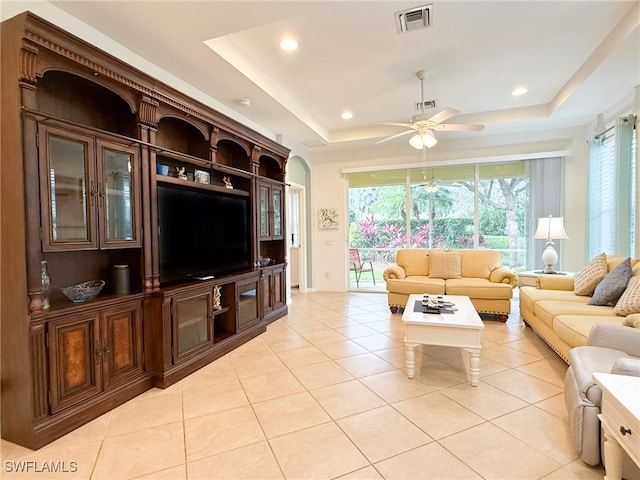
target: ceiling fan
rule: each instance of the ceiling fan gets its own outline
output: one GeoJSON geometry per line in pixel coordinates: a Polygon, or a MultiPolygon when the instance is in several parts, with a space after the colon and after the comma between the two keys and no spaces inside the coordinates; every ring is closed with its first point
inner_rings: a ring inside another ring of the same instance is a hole
{"type": "Polygon", "coordinates": [[[421,149],[424,147],[430,148],[438,142],[433,131],[481,131],[485,125],[473,124],[462,124],[442,123],[461,112],[452,108],[447,108],[439,112],[432,116],[426,116],[424,109],[425,102],[424,95],[424,81],[426,77],[426,72],[422,70],[416,73],[417,78],[421,80],[421,113],[411,117],[410,123],[383,123],[387,125],[399,126],[407,128],[407,130],[380,140],[376,144],[383,143],[407,134],[414,133],[414,135],[409,142],[411,146],[417,149],[421,149]]]}

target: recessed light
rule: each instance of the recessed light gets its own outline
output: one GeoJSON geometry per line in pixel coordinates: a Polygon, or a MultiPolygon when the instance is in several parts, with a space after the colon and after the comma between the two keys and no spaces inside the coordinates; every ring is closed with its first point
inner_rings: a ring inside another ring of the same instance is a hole
{"type": "Polygon", "coordinates": [[[353,118],[353,113],[349,111],[345,111],[341,113],[341,118],[345,120],[348,120],[353,118]]]}
{"type": "Polygon", "coordinates": [[[298,42],[293,38],[288,37],[281,40],[279,44],[280,48],[286,51],[293,51],[297,49],[298,47],[298,42]]]}
{"type": "Polygon", "coordinates": [[[527,93],[528,90],[524,87],[521,86],[516,88],[512,91],[512,95],[515,96],[519,96],[524,94],[527,93]]]}

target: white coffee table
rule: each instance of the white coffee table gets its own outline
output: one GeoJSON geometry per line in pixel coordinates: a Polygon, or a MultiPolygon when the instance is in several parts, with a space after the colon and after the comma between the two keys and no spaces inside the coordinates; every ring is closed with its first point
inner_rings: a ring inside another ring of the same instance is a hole
{"type": "Polygon", "coordinates": [[[424,294],[411,294],[405,307],[402,319],[406,326],[405,346],[406,352],[406,364],[408,378],[415,378],[415,347],[421,344],[454,347],[460,348],[468,377],[472,386],[477,386],[479,378],[479,360],[481,348],[481,334],[484,327],[483,323],[469,298],[465,296],[445,295],[441,296],[444,301],[455,303],[456,312],[449,314],[428,314],[414,311],[415,302],[423,300],[424,294]]]}

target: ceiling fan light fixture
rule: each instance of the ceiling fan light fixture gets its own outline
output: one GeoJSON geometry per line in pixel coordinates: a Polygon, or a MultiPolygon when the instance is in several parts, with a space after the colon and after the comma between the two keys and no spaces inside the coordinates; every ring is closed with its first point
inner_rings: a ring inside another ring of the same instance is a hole
{"type": "Polygon", "coordinates": [[[428,130],[427,132],[422,135],[421,140],[424,145],[428,148],[430,148],[437,144],[438,141],[433,134],[431,130],[428,130]]]}
{"type": "Polygon", "coordinates": [[[423,148],[423,143],[420,135],[416,134],[410,138],[409,143],[412,147],[419,150],[423,148]]]}
{"type": "Polygon", "coordinates": [[[424,147],[430,148],[434,146],[438,141],[433,134],[431,130],[428,130],[419,132],[410,138],[409,142],[412,147],[416,149],[421,149],[424,147]]]}

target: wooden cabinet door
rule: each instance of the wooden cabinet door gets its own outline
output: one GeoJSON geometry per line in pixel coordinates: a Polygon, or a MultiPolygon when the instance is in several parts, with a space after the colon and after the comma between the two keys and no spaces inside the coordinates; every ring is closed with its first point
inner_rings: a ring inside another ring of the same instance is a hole
{"type": "Polygon", "coordinates": [[[70,318],[65,318],[49,322],[48,331],[50,374],[50,405],[52,414],[98,393],[103,389],[101,365],[102,353],[100,346],[100,324],[99,313],[95,312],[70,318]]]}
{"type": "Polygon", "coordinates": [[[95,207],[98,185],[95,179],[95,156],[94,141],[92,137],[48,126],[39,126],[39,149],[42,237],[42,247],[44,251],[81,250],[98,248],[97,216],[95,207]]]}
{"type": "Polygon", "coordinates": [[[285,279],[284,268],[283,268],[272,271],[272,295],[273,309],[276,310],[284,306],[285,302],[285,279]]]}
{"type": "Polygon", "coordinates": [[[98,196],[100,243],[101,248],[125,248],[141,246],[140,192],[139,177],[139,159],[137,150],[113,143],[97,140],[98,176],[98,196]]]}
{"type": "Polygon", "coordinates": [[[274,308],[273,306],[272,289],[271,285],[272,283],[272,276],[269,270],[263,270],[262,275],[260,279],[261,300],[262,312],[262,318],[263,318],[272,312],[274,308]]]}
{"type": "Polygon", "coordinates": [[[137,375],[144,372],[142,328],[142,311],[140,302],[130,304],[103,311],[102,316],[102,339],[101,343],[103,367],[104,387],[108,387],[112,384],[137,375]]]}

